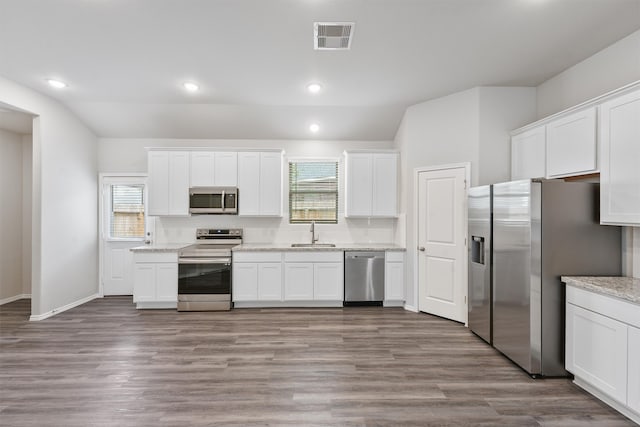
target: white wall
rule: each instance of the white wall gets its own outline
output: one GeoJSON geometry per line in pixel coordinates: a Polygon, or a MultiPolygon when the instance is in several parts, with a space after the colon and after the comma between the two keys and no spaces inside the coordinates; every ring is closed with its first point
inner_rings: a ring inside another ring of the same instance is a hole
{"type": "Polygon", "coordinates": [[[22,291],[22,203],[22,163],[23,147],[21,135],[0,129],[0,301],[21,295],[22,291]]]}
{"type": "MultiPolygon", "coordinates": [[[[343,151],[350,149],[371,149],[392,148],[392,141],[316,141],[242,140],[192,140],[170,139],[99,139],[99,168],[101,173],[127,172],[142,173],[147,171],[147,152],[145,147],[221,147],[233,149],[244,148],[273,148],[285,150],[285,159],[308,157],[340,159],[339,178],[340,183],[338,224],[318,224],[316,228],[320,242],[343,243],[389,243],[394,241],[397,221],[393,219],[345,219],[343,215],[344,211],[344,178],[343,151]]],[[[205,215],[182,218],[158,218],[155,222],[154,242],[192,242],[195,237],[195,229],[201,227],[234,227],[243,228],[245,243],[279,243],[306,242],[310,239],[309,224],[288,224],[288,192],[286,162],[283,174],[285,184],[283,202],[284,218],[250,218],[234,216],[205,215]]]]}
{"type": "Polygon", "coordinates": [[[538,86],[538,118],[542,118],[638,80],[640,80],[640,29],[626,37],[577,64],[553,77],[538,86]]]}
{"type": "Polygon", "coordinates": [[[482,87],[472,89],[412,106],[406,111],[394,142],[395,146],[401,150],[402,189],[401,194],[401,223],[405,231],[399,230],[396,241],[406,245],[407,253],[405,269],[406,285],[405,292],[407,305],[416,308],[414,274],[414,265],[417,230],[414,230],[414,168],[467,162],[471,163],[471,186],[498,182],[509,179],[510,173],[510,131],[535,119],[535,88],[524,88],[482,87]]]}
{"type": "Polygon", "coordinates": [[[33,211],[32,238],[32,315],[36,318],[50,314],[64,307],[95,296],[98,291],[97,194],[97,138],[71,112],[53,99],[0,77],[0,101],[38,116],[34,121],[33,134],[33,188],[32,207],[33,211]]]}
{"type": "Polygon", "coordinates": [[[32,145],[32,135],[23,135],[22,138],[22,295],[31,295],[32,243],[32,175],[33,174],[32,161],[33,152],[32,145]]]}

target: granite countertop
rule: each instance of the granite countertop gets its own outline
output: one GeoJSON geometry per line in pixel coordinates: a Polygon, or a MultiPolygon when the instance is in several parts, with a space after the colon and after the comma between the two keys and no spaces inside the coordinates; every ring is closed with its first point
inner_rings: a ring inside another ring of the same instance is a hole
{"type": "Polygon", "coordinates": [[[156,244],[154,243],[135,247],[130,249],[130,251],[135,252],[177,252],[182,249],[192,244],[193,243],[160,243],[156,244]]]}
{"type": "Polygon", "coordinates": [[[376,244],[372,243],[366,244],[340,243],[336,243],[336,247],[291,247],[291,243],[254,243],[252,244],[244,244],[237,246],[232,249],[233,252],[259,252],[269,251],[273,252],[294,251],[304,252],[305,251],[343,251],[347,250],[370,251],[406,251],[406,248],[393,244],[376,244]]]}
{"type": "Polygon", "coordinates": [[[561,279],[564,283],[583,289],[604,295],[617,297],[640,305],[640,279],[638,278],[616,276],[612,277],[580,276],[562,276],[561,279]]]}

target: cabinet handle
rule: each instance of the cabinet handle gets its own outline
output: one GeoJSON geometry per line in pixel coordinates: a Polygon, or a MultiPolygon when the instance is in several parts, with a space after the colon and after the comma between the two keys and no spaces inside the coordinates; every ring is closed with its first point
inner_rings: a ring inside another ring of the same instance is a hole
{"type": "Polygon", "coordinates": [[[419,248],[418,246],[418,250],[422,252],[426,251],[425,250],[425,247],[420,246],[419,248]]]}

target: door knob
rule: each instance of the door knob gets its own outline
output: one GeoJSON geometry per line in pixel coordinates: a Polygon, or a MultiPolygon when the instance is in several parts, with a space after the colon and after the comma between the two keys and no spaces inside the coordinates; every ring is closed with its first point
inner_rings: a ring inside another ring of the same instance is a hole
{"type": "Polygon", "coordinates": [[[420,251],[424,251],[423,252],[425,251],[425,247],[420,246],[419,248],[418,246],[418,250],[420,251]]]}

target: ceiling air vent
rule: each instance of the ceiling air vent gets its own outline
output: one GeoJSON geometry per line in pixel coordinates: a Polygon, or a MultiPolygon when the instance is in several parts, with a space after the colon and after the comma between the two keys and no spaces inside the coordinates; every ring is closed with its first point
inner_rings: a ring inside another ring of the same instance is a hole
{"type": "Polygon", "coordinates": [[[319,50],[345,50],[350,49],[355,23],[351,22],[314,22],[314,49],[319,50]]]}

